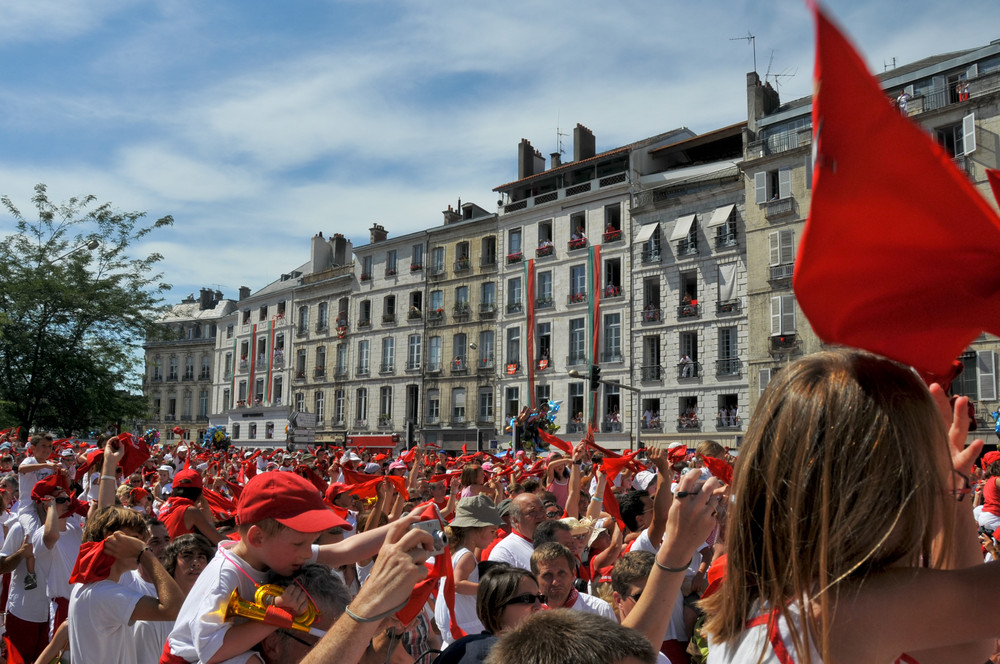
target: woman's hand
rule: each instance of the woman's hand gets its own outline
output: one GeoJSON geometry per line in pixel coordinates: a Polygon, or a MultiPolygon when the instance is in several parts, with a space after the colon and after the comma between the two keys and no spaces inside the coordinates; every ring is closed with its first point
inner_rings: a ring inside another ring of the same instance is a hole
{"type": "Polygon", "coordinates": [[[951,402],[939,384],[933,383],[929,389],[947,428],[947,437],[952,469],[967,475],[971,473],[974,466],[975,461],[980,455],[984,442],[978,438],[966,447],[965,443],[969,430],[968,397],[962,396],[956,398],[951,402]]]}

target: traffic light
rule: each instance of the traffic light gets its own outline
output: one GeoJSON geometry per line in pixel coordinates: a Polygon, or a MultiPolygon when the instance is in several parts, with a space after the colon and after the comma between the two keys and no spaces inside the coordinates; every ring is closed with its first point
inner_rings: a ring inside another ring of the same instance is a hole
{"type": "Polygon", "coordinates": [[[591,365],[590,372],[590,386],[592,391],[598,391],[600,384],[600,378],[601,368],[596,365],[591,365]]]}

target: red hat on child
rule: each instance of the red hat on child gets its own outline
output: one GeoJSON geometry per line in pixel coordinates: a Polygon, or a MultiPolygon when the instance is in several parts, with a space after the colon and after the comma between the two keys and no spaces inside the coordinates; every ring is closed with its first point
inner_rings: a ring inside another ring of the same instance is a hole
{"type": "Polygon", "coordinates": [[[67,478],[61,474],[55,474],[37,482],[32,489],[31,494],[31,499],[36,502],[41,502],[44,497],[52,495],[59,489],[66,491],[70,490],[67,478]]]}
{"type": "Polygon", "coordinates": [[[237,506],[236,525],[252,525],[270,517],[290,529],[306,533],[314,533],[348,525],[346,521],[329,508],[318,489],[309,481],[295,473],[267,472],[252,477],[243,490],[237,506]]]}
{"type": "Polygon", "coordinates": [[[173,479],[172,484],[173,487],[180,487],[203,488],[203,484],[201,476],[197,471],[190,469],[185,469],[176,473],[173,479]]]}

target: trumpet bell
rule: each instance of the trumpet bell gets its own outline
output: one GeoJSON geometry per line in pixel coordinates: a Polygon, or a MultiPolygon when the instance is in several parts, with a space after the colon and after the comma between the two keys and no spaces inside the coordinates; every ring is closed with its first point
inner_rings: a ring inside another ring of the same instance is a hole
{"type": "Polygon", "coordinates": [[[233,591],[227,604],[226,615],[227,620],[237,616],[256,621],[304,632],[309,632],[319,613],[311,601],[303,613],[295,616],[290,616],[287,611],[274,606],[275,599],[283,594],[285,588],[274,584],[265,584],[259,586],[255,592],[253,601],[248,601],[239,596],[238,590],[233,591]]]}

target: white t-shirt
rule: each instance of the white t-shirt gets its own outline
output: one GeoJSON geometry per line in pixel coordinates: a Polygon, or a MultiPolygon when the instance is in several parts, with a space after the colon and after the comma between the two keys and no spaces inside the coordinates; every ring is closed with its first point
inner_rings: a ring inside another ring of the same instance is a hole
{"type": "MultiPolygon", "coordinates": [[[[258,585],[267,582],[268,573],[257,570],[230,550],[238,543],[224,540],[219,545],[217,553],[199,576],[180,609],[173,629],[169,635],[170,650],[175,655],[190,662],[209,661],[222,645],[226,633],[232,625],[247,622],[244,618],[225,619],[225,610],[233,590],[238,589],[240,597],[252,599],[258,585]]],[[[246,662],[253,653],[245,654],[224,661],[232,664],[246,662]]],[[[314,561],[319,550],[315,544],[312,549],[314,561]]]]}
{"type": "MultiPolygon", "coordinates": [[[[684,624],[684,597],[682,593],[678,593],[672,612],[669,626],[663,640],[673,640],[688,641],[684,624]]],[[[648,535],[648,529],[644,529],[634,543],[630,551],[647,551],[656,554],[657,548],[652,545],[648,535]]],[[[684,576],[691,577],[696,573],[701,563],[701,553],[695,553],[684,576]]]]}
{"type": "MultiPolygon", "coordinates": [[[[454,598],[456,620],[460,628],[468,635],[480,634],[485,629],[477,616],[476,607],[476,595],[460,594],[456,592],[454,598]]],[[[455,640],[450,631],[450,616],[444,594],[445,579],[443,577],[439,582],[438,594],[435,603],[435,619],[442,636],[442,649],[455,640]]],[[[453,569],[463,557],[474,555],[468,548],[461,548],[452,555],[453,569]]],[[[474,566],[467,580],[473,583],[479,583],[478,566],[474,566]]]]}
{"type": "Polygon", "coordinates": [[[571,608],[571,609],[599,615],[610,619],[618,623],[617,616],[608,602],[600,598],[584,593],[579,593],[577,600],[571,608]]]}
{"type": "MultiPolygon", "coordinates": [[[[144,621],[140,620],[133,623],[132,630],[137,664],[158,664],[166,639],[174,625],[174,621],[144,621]]],[[[155,584],[142,578],[138,570],[133,570],[123,574],[119,580],[120,584],[147,596],[154,597],[158,596],[155,584]]]]}
{"type": "Polygon", "coordinates": [[[70,597],[68,618],[69,628],[69,647],[75,661],[86,662],[115,662],[121,664],[135,664],[136,658],[130,621],[133,610],[144,594],[108,579],[89,584],[75,584],[70,597]]]}
{"type": "MultiPolygon", "coordinates": [[[[52,468],[47,467],[36,471],[30,472],[18,473],[19,493],[22,498],[22,510],[34,504],[31,498],[31,492],[34,486],[38,482],[56,473],[52,468]]],[[[40,463],[32,456],[24,459],[19,466],[32,465],[40,463]]]]}
{"type": "Polygon", "coordinates": [[[66,530],[60,533],[58,539],[50,550],[44,545],[44,526],[37,528],[31,537],[34,553],[36,574],[40,569],[45,576],[45,589],[49,598],[69,598],[71,589],[69,579],[78,556],[82,540],[82,528],[76,515],[67,517],[66,530]]]}
{"type": "Polygon", "coordinates": [[[489,560],[495,562],[502,562],[510,564],[516,567],[530,571],[530,560],[534,549],[532,543],[516,532],[512,532],[497,544],[490,553],[489,560]]]}
{"type": "MultiPolygon", "coordinates": [[[[42,566],[36,565],[35,573],[38,586],[31,590],[24,590],[24,582],[27,571],[26,561],[22,559],[12,573],[9,590],[7,611],[24,621],[39,623],[47,622],[49,617],[49,599],[46,592],[46,582],[45,572],[42,566]]],[[[12,523],[0,551],[0,557],[8,557],[16,553],[24,542],[26,536],[41,528],[41,522],[33,507],[31,512],[22,511],[12,523]]],[[[27,504],[34,505],[30,499],[27,504]]]]}

